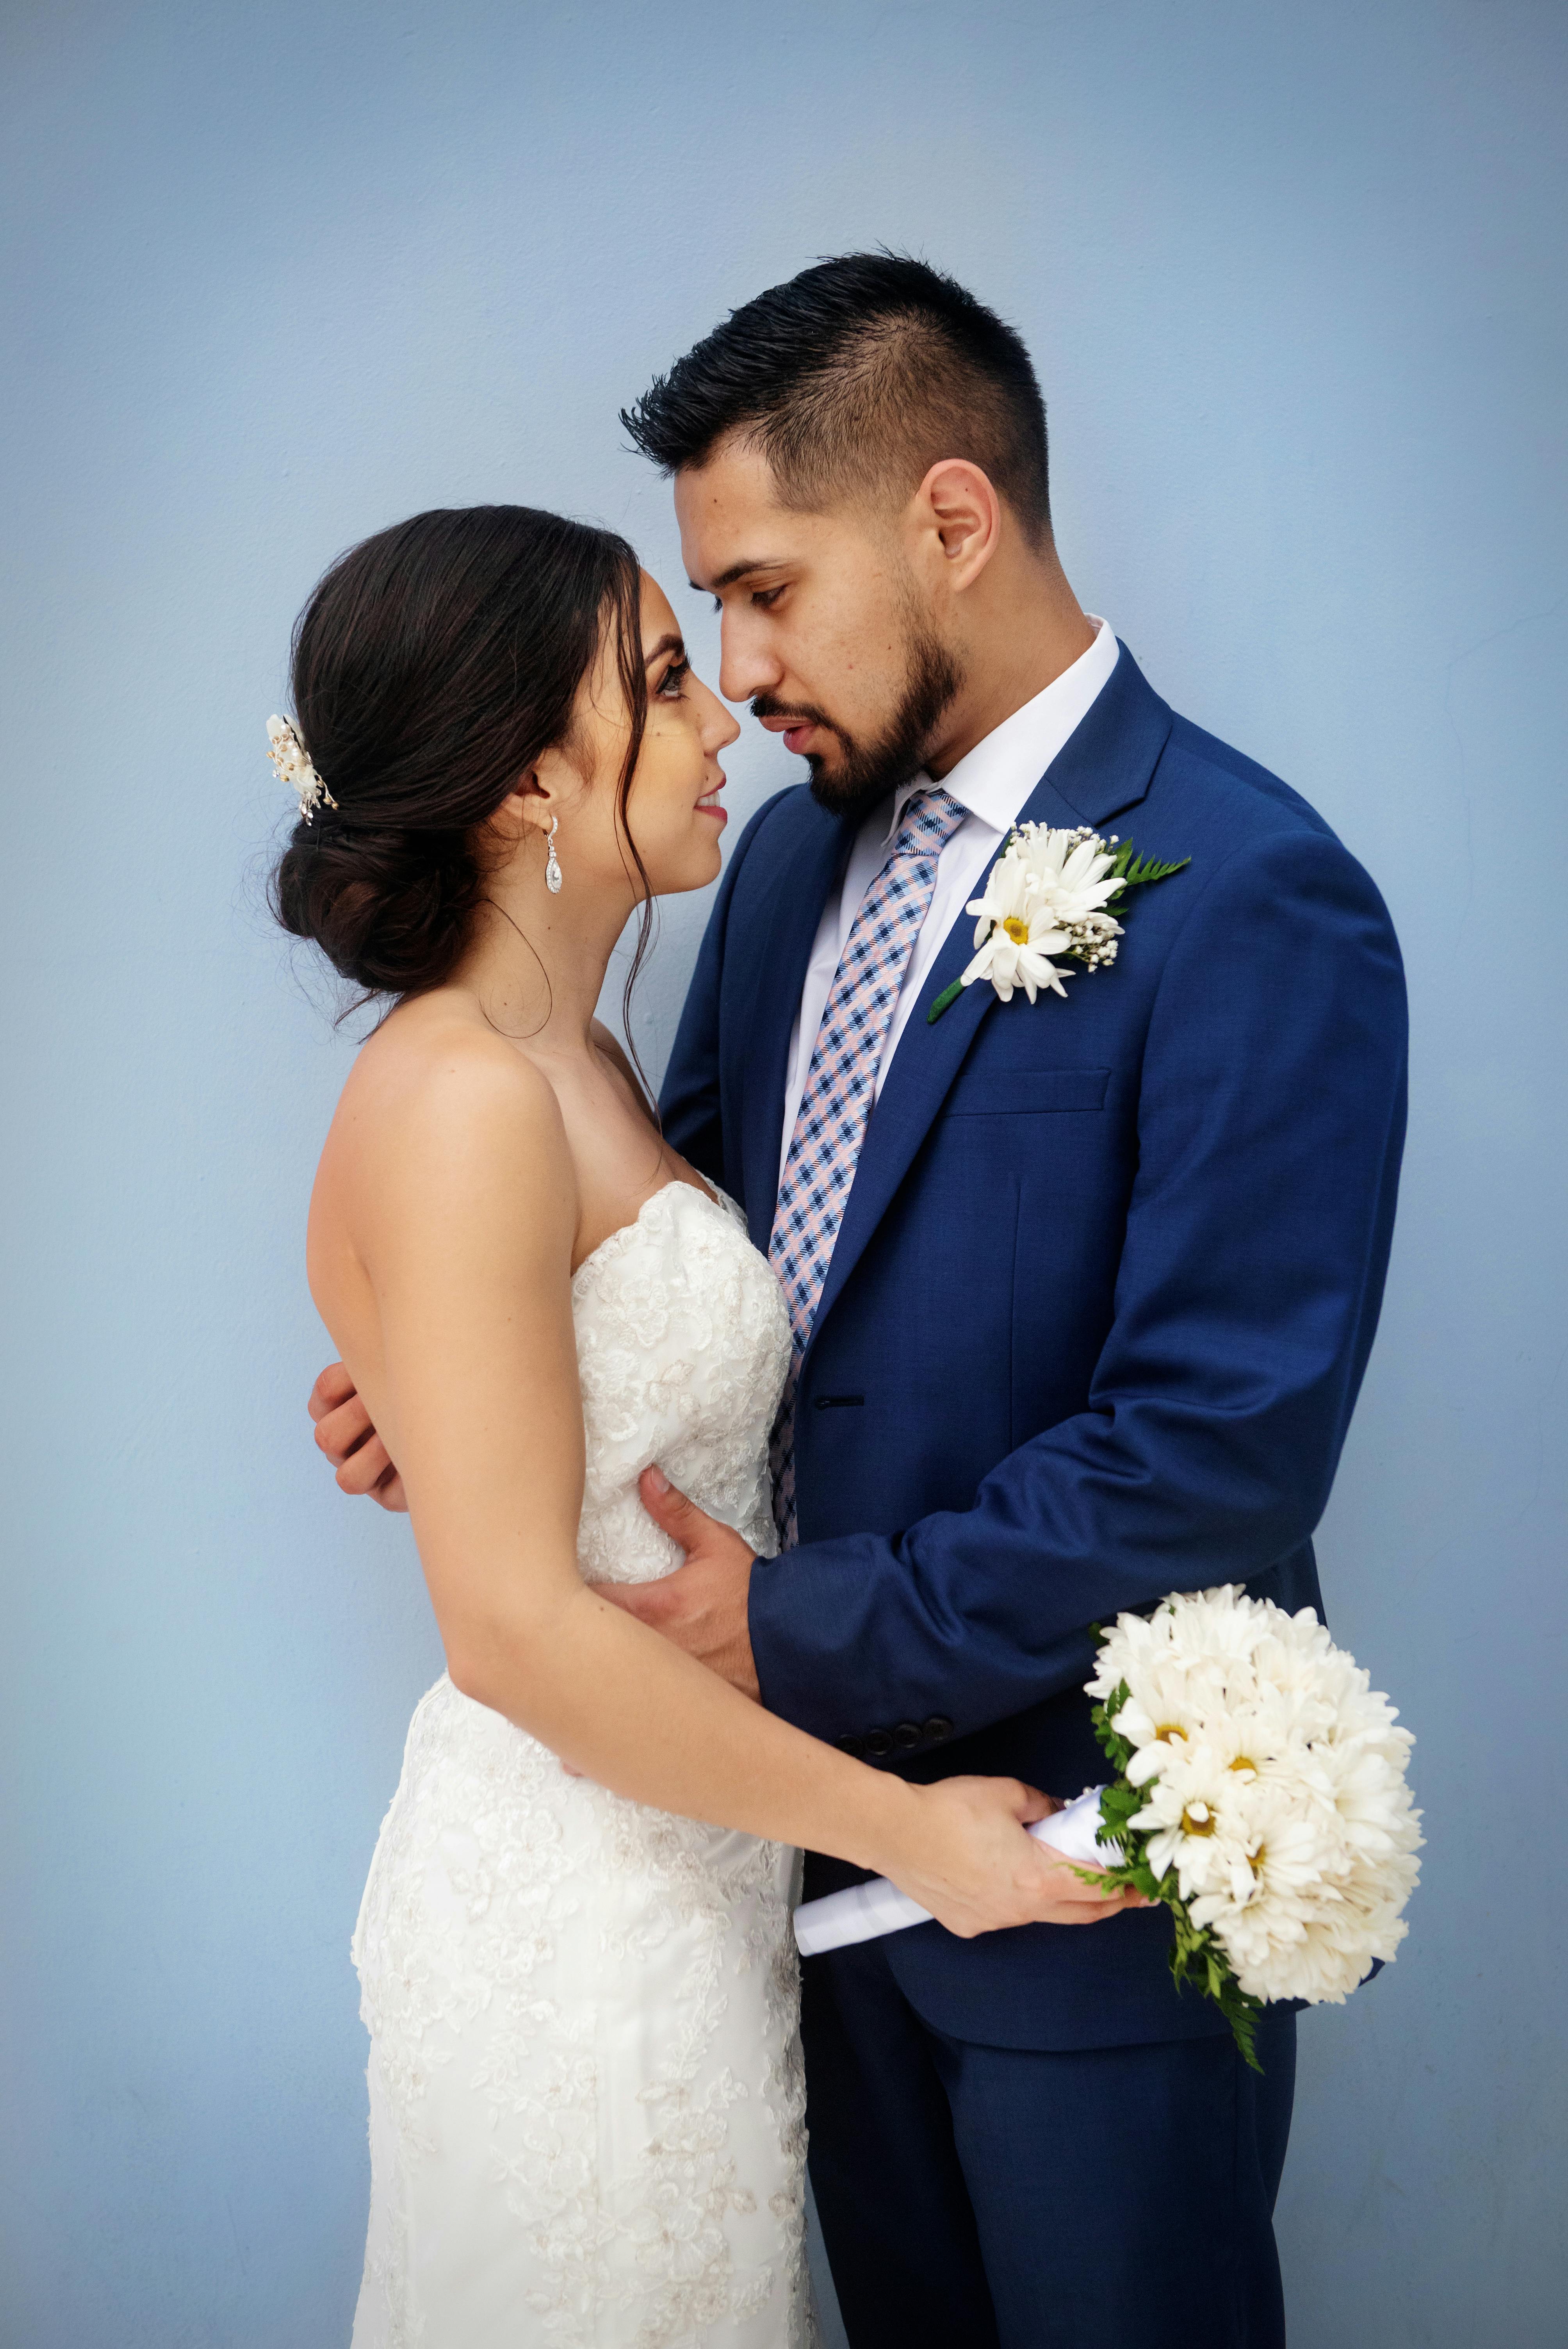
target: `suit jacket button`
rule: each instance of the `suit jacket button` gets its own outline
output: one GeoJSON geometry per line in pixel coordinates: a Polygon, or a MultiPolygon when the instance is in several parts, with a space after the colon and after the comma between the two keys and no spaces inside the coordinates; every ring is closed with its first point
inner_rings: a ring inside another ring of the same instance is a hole
{"type": "Polygon", "coordinates": [[[954,1725],[951,1720],[944,1716],[933,1716],[923,1723],[923,1736],[933,1744],[940,1744],[951,1739],[954,1733],[954,1725]]]}
{"type": "Polygon", "coordinates": [[[892,1738],[886,1730],[877,1729],[867,1733],[861,1742],[861,1750],[867,1758],[879,1759],[886,1757],[892,1752],[892,1738]]]}
{"type": "Polygon", "coordinates": [[[912,1751],[922,1743],[922,1732],[919,1725],[912,1722],[902,1722],[895,1726],[892,1733],[894,1749],[903,1754],[912,1751]]]}
{"type": "Polygon", "coordinates": [[[858,1736],[846,1734],[835,1741],[838,1749],[854,1758],[860,1758],[861,1751],[861,1742],[858,1736]]]}

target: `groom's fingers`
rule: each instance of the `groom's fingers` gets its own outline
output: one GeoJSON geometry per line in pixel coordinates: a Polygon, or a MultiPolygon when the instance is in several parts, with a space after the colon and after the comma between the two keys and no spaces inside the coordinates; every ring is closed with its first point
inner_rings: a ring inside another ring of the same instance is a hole
{"type": "Polygon", "coordinates": [[[716,1522],[675,1487],[655,1463],[644,1471],[638,1482],[643,1506],[661,1527],[688,1553],[699,1546],[705,1533],[716,1527],[716,1522]]]}
{"type": "MultiPolygon", "coordinates": [[[[357,1497],[375,1493],[380,1498],[386,1485],[396,1478],[397,1473],[381,1439],[373,1433],[342,1462],[336,1472],[336,1483],[345,1493],[357,1497]]],[[[389,1504],[394,1506],[407,1506],[399,1499],[389,1504]]]]}
{"type": "Polygon", "coordinates": [[[655,1521],[686,1553],[686,1565],[707,1565],[721,1573],[748,1578],[755,1555],[752,1546],[731,1526],[707,1514],[671,1484],[656,1463],[644,1471],[638,1482],[642,1504],[655,1521]]]}
{"type": "Polygon", "coordinates": [[[353,1379],[342,1362],[338,1361],[326,1366],[319,1374],[313,1387],[307,1407],[313,1422],[319,1423],[356,1393],[353,1379]]]}
{"type": "Polygon", "coordinates": [[[356,1392],[351,1392],[349,1399],[316,1417],[315,1440],[317,1446],[335,1466],[340,1466],[373,1431],[368,1411],[356,1392]]]}
{"type": "Polygon", "coordinates": [[[339,1488],[353,1497],[374,1494],[387,1506],[398,1509],[406,1506],[393,1464],[357,1393],[352,1393],[350,1399],[317,1420],[315,1441],[335,1468],[339,1488]],[[389,1489],[398,1485],[395,1497],[389,1489]]]}
{"type": "Polygon", "coordinates": [[[609,1602],[634,1615],[724,1678],[755,1702],[760,1697],[748,1624],[748,1586],[756,1553],[736,1530],[711,1517],[672,1487],[657,1468],[649,1468],[640,1480],[643,1501],[650,1515],[685,1552],[684,1561],[672,1571],[650,1581],[633,1584],[593,1583],[591,1587],[609,1602]]]}

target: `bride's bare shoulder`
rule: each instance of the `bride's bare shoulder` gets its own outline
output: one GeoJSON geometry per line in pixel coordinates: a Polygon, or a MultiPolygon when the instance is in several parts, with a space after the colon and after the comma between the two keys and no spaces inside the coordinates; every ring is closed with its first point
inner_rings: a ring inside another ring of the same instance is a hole
{"type": "Polygon", "coordinates": [[[365,1043],[345,1086],[325,1148],[317,1186],[353,1195],[357,1225],[384,1206],[397,1217],[418,1198],[437,1211],[444,1203],[481,1217],[489,1206],[514,1219],[521,1201],[566,1209],[574,1226],[576,1185],[560,1109],[549,1081],[531,1061],[486,1024],[467,999],[443,991],[398,1007],[365,1043]]]}

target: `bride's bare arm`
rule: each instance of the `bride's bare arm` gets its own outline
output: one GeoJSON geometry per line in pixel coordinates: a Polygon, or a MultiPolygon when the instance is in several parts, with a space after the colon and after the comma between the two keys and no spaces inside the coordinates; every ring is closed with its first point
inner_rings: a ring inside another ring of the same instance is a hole
{"type": "MultiPolygon", "coordinates": [[[[367,1495],[390,1512],[405,1512],[407,1504],[402,1480],[344,1363],[335,1362],[325,1367],[315,1381],[307,1406],[315,1432],[315,1444],[332,1464],[339,1488],[351,1495],[367,1495]]],[[[641,1081],[614,1034],[596,1019],[593,1023],[593,1041],[622,1077],[631,1097],[648,1115],[651,1128],[658,1130],[641,1081]]]]}
{"type": "Polygon", "coordinates": [[[1051,1805],[1015,1781],[963,1779],[923,1789],[878,1773],[774,1718],[583,1583],[575,1557],[585,1450],[570,1294],[577,1195],[556,1099],[543,1077],[510,1050],[476,1038],[434,1060],[387,1112],[367,1112],[355,1143],[353,1244],[376,1295],[383,1360],[359,1381],[405,1480],[417,1540],[455,1685],[510,1718],[594,1780],[641,1803],[833,1854],[886,1873],[960,1934],[1032,1920],[1090,1921],[1113,1909],[1021,1832],[1051,1805]]]}

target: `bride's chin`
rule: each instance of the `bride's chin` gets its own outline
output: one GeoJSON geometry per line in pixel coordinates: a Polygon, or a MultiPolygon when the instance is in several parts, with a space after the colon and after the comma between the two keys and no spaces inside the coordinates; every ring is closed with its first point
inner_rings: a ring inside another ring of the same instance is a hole
{"type": "Polygon", "coordinates": [[[672,858],[667,866],[659,869],[650,868],[651,894],[657,897],[688,893],[708,886],[722,870],[717,833],[710,823],[703,828],[711,837],[695,839],[689,854],[681,857],[678,864],[672,858]]]}

